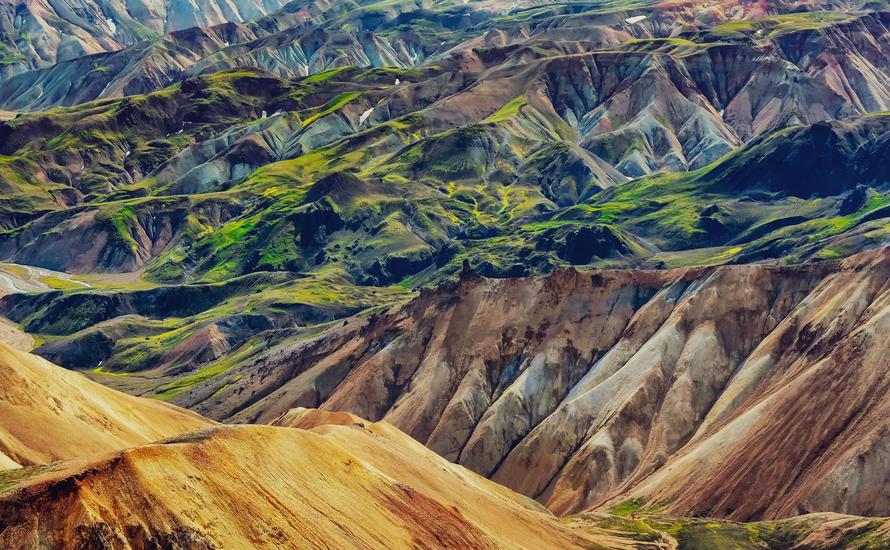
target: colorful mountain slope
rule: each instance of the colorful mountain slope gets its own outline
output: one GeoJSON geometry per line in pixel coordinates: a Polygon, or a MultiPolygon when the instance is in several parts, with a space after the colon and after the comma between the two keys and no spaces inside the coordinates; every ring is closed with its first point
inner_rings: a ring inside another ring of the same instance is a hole
{"type": "Polygon", "coordinates": [[[622,539],[600,530],[576,532],[561,524],[540,505],[447,461],[386,423],[371,424],[351,416],[297,410],[279,420],[281,427],[221,426],[171,406],[118,393],[0,343],[0,370],[3,390],[0,394],[0,464],[13,469],[0,473],[0,547],[27,548],[36,545],[55,548],[153,547],[220,548],[265,547],[409,548],[421,547],[502,548],[592,548],[623,547],[622,539]],[[188,431],[153,444],[148,441],[188,431]]]}
{"type": "Polygon", "coordinates": [[[865,515],[888,514],[884,490],[867,480],[884,475],[884,400],[880,384],[887,369],[886,326],[890,250],[885,247],[838,262],[792,267],[756,265],[657,271],[560,271],[543,278],[492,280],[471,275],[386,311],[356,318],[313,337],[278,346],[175,397],[173,401],[216,418],[240,422],[270,422],[295,405],[349,411],[366,418],[386,420],[446,457],[538,500],[560,515],[605,506],[631,495],[675,513],[753,519],[785,517],[807,512],[834,511],[865,515]],[[821,426],[816,434],[804,426],[821,426]]]}

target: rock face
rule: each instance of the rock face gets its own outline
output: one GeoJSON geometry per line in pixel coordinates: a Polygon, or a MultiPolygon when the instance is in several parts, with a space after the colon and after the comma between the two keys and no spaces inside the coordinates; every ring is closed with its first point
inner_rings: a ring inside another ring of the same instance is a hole
{"type": "Polygon", "coordinates": [[[195,414],[164,403],[123,394],[91,381],[82,375],[61,369],[39,357],[14,349],[0,341],[0,467],[26,466],[129,447],[213,425],[214,423],[195,414]]]}
{"type": "Polygon", "coordinates": [[[786,516],[809,510],[855,511],[865,515],[886,515],[890,501],[887,485],[887,456],[890,431],[888,389],[890,322],[890,255],[886,250],[846,261],[843,270],[823,279],[740,364],[686,445],[665,466],[647,478],[632,476],[626,487],[643,480],[630,492],[653,500],[672,499],[672,509],[739,518],[786,516]]]}
{"type": "Polygon", "coordinates": [[[887,356],[890,249],[880,248],[839,262],[786,267],[755,265],[659,271],[558,271],[544,278],[490,280],[466,273],[460,282],[424,292],[415,300],[369,318],[356,318],[309,341],[277,347],[204,386],[179,396],[178,402],[219,420],[268,423],[295,406],[319,407],[390,422],[445,457],[534,498],[559,515],[605,505],[630,495],[668,504],[671,511],[742,519],[783,517],[816,510],[875,515],[890,514],[890,499],[879,480],[886,476],[887,421],[884,383],[890,364],[887,356]]]}

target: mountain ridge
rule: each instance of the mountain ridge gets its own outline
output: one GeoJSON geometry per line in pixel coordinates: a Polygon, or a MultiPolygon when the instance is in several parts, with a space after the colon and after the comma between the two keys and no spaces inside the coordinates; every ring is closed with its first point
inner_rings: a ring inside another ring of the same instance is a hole
{"type": "MultiPolygon", "coordinates": [[[[841,262],[792,267],[755,265],[644,272],[576,272],[564,269],[542,279],[488,280],[472,276],[370,318],[359,317],[308,340],[271,349],[209,383],[179,394],[173,402],[231,422],[269,422],[295,405],[349,411],[364,417],[387,420],[439,453],[541,501],[560,514],[575,512],[630,494],[672,469],[672,456],[737,415],[756,419],[754,412],[773,399],[765,388],[832,365],[861,365],[860,376],[881,372],[887,362],[867,350],[881,350],[888,250],[885,246],[841,262]],[[827,351],[849,340],[856,358],[824,363],[827,351]],[[739,292],[745,300],[720,301],[739,292]],[[863,338],[875,339],[871,344],[853,344],[863,338]]],[[[752,483],[751,488],[776,505],[775,512],[758,512],[707,505],[702,509],[680,499],[668,509],[681,514],[725,515],[734,519],[779,517],[834,508],[815,499],[809,504],[778,499],[782,487],[752,483]]],[[[870,504],[851,493],[844,511],[882,515],[880,496],[870,504]]],[[[759,460],[745,439],[738,441],[740,460],[759,460]]],[[[671,482],[638,495],[656,503],[671,482]]],[[[851,393],[849,400],[835,400],[834,406],[860,407],[860,398],[851,393]]],[[[840,457],[835,475],[866,475],[846,470],[840,457]]],[[[821,453],[803,460],[800,467],[817,466],[821,453]]],[[[702,483],[727,484],[718,476],[711,481],[698,469],[702,483]]],[[[816,454],[817,439],[798,448],[816,454]]],[[[728,427],[713,437],[742,434],[728,427]]],[[[796,468],[794,461],[775,458],[777,464],[796,468]]],[[[795,418],[801,414],[786,412],[775,418],[795,418]]],[[[811,406],[816,402],[787,400],[811,406]]]]}

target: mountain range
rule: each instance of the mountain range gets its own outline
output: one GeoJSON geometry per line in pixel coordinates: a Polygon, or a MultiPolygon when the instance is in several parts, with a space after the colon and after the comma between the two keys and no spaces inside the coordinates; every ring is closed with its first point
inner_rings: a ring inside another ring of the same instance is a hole
{"type": "Polygon", "coordinates": [[[148,2],[14,0],[0,5],[0,409],[0,546],[113,548],[372,547],[515,548],[879,548],[890,539],[887,397],[890,327],[890,6],[886,0],[348,0],[148,2]],[[252,506],[266,525],[238,512],[252,506]]]}

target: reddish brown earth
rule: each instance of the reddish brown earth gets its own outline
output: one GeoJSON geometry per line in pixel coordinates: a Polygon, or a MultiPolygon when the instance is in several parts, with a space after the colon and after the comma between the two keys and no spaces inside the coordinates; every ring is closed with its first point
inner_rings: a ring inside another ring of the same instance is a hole
{"type": "MultiPolygon", "coordinates": [[[[890,532],[886,519],[822,513],[747,525],[711,519],[678,518],[665,513],[631,507],[632,518],[596,513],[558,520],[538,503],[443,458],[387,422],[369,422],[351,413],[298,408],[287,410],[267,426],[220,426],[176,409],[114,392],[27,354],[3,347],[2,363],[6,375],[2,402],[15,405],[16,415],[2,414],[3,442],[16,433],[21,446],[55,455],[81,454],[76,458],[20,468],[14,463],[0,473],[0,548],[380,548],[609,548],[618,549],[731,548],[879,548],[890,532]],[[174,427],[177,415],[206,428],[123,450],[109,450],[121,445],[121,426],[174,427]],[[45,428],[15,432],[25,413],[45,428]],[[78,435],[101,450],[97,452],[72,447],[78,435]],[[40,386],[22,380],[30,373],[39,376],[40,386]],[[58,431],[67,422],[70,433],[58,431]]],[[[694,493],[707,494],[694,475],[681,480],[697,447],[692,442],[662,469],[670,479],[666,482],[653,475],[624,495],[653,499],[670,483],[682,483],[694,493]]],[[[863,278],[879,259],[874,255],[863,264],[843,266],[834,276],[861,265],[863,278]]],[[[466,278],[456,289],[491,284],[478,278],[466,278]]],[[[682,493],[668,506],[691,501],[682,493]]],[[[652,282],[641,275],[640,284],[652,282]]]]}
{"type": "Polygon", "coordinates": [[[371,423],[353,426],[323,425],[310,430],[256,426],[219,427],[120,452],[58,463],[33,473],[0,497],[0,545],[4,548],[31,548],[41,543],[53,548],[278,548],[516,548],[604,548],[592,535],[572,532],[533,501],[445,461],[389,425],[371,423]]]}
{"type": "Polygon", "coordinates": [[[806,512],[831,511],[865,515],[890,515],[888,413],[890,249],[884,247],[841,261],[789,267],[751,265],[657,271],[558,271],[544,278],[492,280],[470,275],[370,318],[355,318],[313,340],[276,348],[203,388],[183,395],[180,403],[221,420],[268,423],[296,406],[348,411],[365,418],[388,421],[445,457],[536,499],[560,515],[614,504],[632,496],[669,504],[670,512],[728,517],[743,520],[785,517],[806,512]]]}

